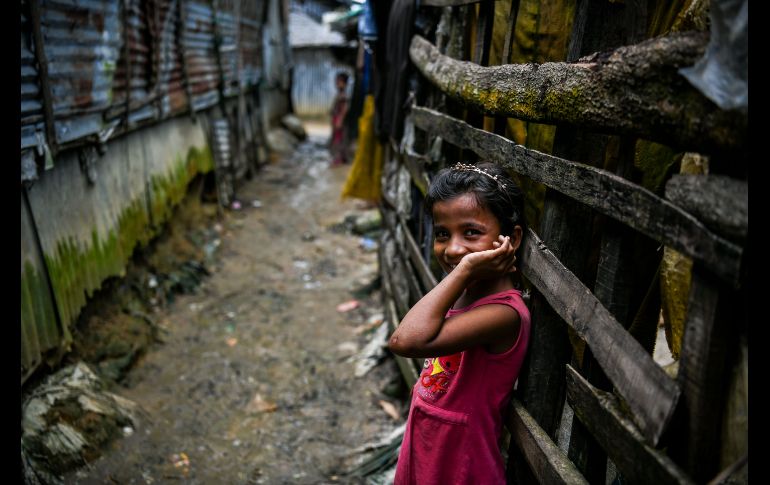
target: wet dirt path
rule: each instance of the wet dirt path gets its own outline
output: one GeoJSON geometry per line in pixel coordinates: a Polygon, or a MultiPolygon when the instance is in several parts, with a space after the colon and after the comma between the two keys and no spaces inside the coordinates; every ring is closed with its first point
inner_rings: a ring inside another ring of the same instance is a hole
{"type": "Polygon", "coordinates": [[[192,295],[179,296],[171,306],[154,317],[164,329],[163,344],[152,347],[128,376],[127,385],[114,391],[136,402],[148,413],[139,426],[111,444],[102,457],[68,478],[67,483],[193,483],[198,484],[297,483],[302,484],[355,482],[341,476],[355,448],[382,437],[399,424],[384,412],[379,400],[400,404],[381,391],[399,375],[393,359],[386,359],[362,377],[354,377],[355,361],[351,360],[372,338],[372,331],[365,331],[382,311],[377,291],[362,300],[360,307],[345,313],[337,312],[337,304],[352,299],[351,291],[376,278],[376,252],[360,248],[360,237],[329,228],[349,214],[363,211],[360,201],[340,201],[339,194],[349,167],[329,169],[323,134],[315,133],[290,156],[268,165],[238,190],[244,208],[229,215],[224,226],[215,270],[192,295]],[[252,200],[259,200],[262,207],[253,207],[252,200]]]}

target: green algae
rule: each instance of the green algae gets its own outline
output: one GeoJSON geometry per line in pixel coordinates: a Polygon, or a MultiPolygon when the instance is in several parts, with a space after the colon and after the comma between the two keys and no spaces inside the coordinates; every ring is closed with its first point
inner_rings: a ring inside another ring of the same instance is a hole
{"type": "Polygon", "coordinates": [[[149,204],[145,193],[131,201],[118,215],[117,222],[105,237],[100,237],[96,228],[92,229],[90,243],[85,244],[71,237],[58,241],[53,254],[46,254],[45,257],[62,323],[65,329],[75,321],[81,309],[106,278],[123,274],[127,262],[137,246],[144,246],[160,233],[163,223],[170,218],[176,205],[183,199],[189,184],[196,174],[209,172],[215,167],[210,149],[207,145],[203,150],[194,147],[190,149],[185,157],[177,156],[176,160],[166,175],[157,175],[152,177],[147,188],[150,192],[149,204]]]}
{"type": "Polygon", "coordinates": [[[43,354],[48,350],[58,346],[61,335],[57,326],[53,304],[45,275],[36,269],[30,260],[25,260],[21,278],[21,320],[27,324],[22,326],[21,358],[22,374],[26,373],[40,363],[43,354]]]}
{"type": "Polygon", "coordinates": [[[635,148],[634,165],[643,173],[642,178],[641,185],[649,190],[661,196],[666,182],[671,177],[671,172],[681,159],[683,153],[675,150],[668,146],[645,140],[638,140],[635,148]]]}

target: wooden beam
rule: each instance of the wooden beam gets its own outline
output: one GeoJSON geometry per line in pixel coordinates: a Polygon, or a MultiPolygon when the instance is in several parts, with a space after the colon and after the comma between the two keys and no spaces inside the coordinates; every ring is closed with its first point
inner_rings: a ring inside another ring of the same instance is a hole
{"type": "Polygon", "coordinates": [[[734,285],[738,285],[743,250],[737,245],[713,233],[694,217],[677,206],[646,189],[605,170],[528,149],[499,135],[474,128],[464,122],[427,108],[412,107],[415,126],[432,133],[439,133],[444,141],[473,150],[481,157],[491,160],[558,191],[590,207],[631,227],[656,240],[706,264],[712,271],[734,285]]]}
{"type": "Polygon", "coordinates": [[[692,214],[717,233],[729,237],[745,240],[748,234],[748,182],[721,175],[694,175],[674,174],[666,184],[665,197],[692,214]]]}
{"type": "Polygon", "coordinates": [[[494,14],[495,0],[483,0],[479,8],[479,13],[477,21],[477,29],[473,51],[473,61],[482,66],[487,66],[489,63],[489,53],[492,35],[494,20],[494,14]]]}
{"type": "Polygon", "coordinates": [[[734,344],[735,340],[732,330],[741,324],[735,319],[742,318],[740,309],[741,299],[723,287],[712,277],[704,272],[701,265],[694,263],[677,380],[682,389],[683,426],[672,438],[676,440],[676,446],[672,446],[672,454],[698,482],[705,482],[718,472],[722,416],[725,396],[728,388],[728,375],[726,363],[730,361],[729,350],[734,344]]]}
{"type": "MultiPolygon", "coordinates": [[[[394,262],[387,256],[387,252],[383,246],[381,251],[380,270],[383,280],[383,285],[387,293],[391,295],[396,304],[398,312],[397,314],[399,319],[408,312],[410,308],[407,301],[404,300],[401,294],[395,286],[393,278],[397,276],[392,273],[395,268],[394,262]]],[[[392,242],[395,246],[395,241],[392,242]]]]}
{"type": "MultiPolygon", "coordinates": [[[[419,374],[415,359],[404,357],[399,355],[393,354],[404,379],[408,387],[412,388],[419,377],[419,374]]],[[[388,319],[388,323],[391,333],[396,329],[399,324],[399,320],[397,317],[396,308],[392,298],[385,298],[385,314],[388,319]]]]}
{"type": "Polygon", "coordinates": [[[631,409],[642,433],[652,446],[656,446],[674,412],[681,390],[654,361],[635,339],[627,332],[587,288],[566,268],[559,261],[534,232],[530,229],[522,244],[521,263],[522,272],[546,299],[551,306],[576,332],[590,347],[597,361],[631,409]]]}
{"type": "Polygon", "coordinates": [[[423,164],[428,160],[427,156],[420,155],[409,149],[406,152],[401,154],[404,165],[409,172],[413,182],[418,189],[419,189],[423,196],[427,195],[428,188],[430,184],[430,180],[426,172],[423,167],[423,164]]]}
{"type": "Polygon", "coordinates": [[[692,65],[702,57],[708,41],[707,32],[670,35],[651,39],[638,44],[583,58],[577,63],[558,62],[515,64],[483,67],[443,55],[429,42],[417,34],[412,39],[409,57],[426,78],[449,96],[482,113],[512,117],[538,123],[574,125],[588,131],[637,136],[683,149],[702,152],[747,152],[748,117],[746,113],[721,110],[677,73],[679,68],[692,65]]]}
{"type": "Polygon", "coordinates": [[[693,480],[664,453],[644,443],[642,435],[634,424],[625,417],[615,397],[611,393],[602,391],[591,385],[572,367],[567,365],[567,398],[576,416],[587,428],[597,440],[616,466],[630,483],[677,484],[693,484],[693,480]]]}
{"type": "Polygon", "coordinates": [[[398,220],[405,237],[405,243],[409,256],[426,291],[425,292],[429,291],[439,283],[427,264],[423,259],[420,250],[403,217],[399,214],[398,220]]]}
{"type": "MultiPolygon", "coordinates": [[[[506,30],[501,58],[501,64],[511,64],[512,55],[512,47],[515,31],[515,27],[517,19],[520,2],[520,0],[512,0],[511,3],[506,30]]],[[[505,135],[507,124],[507,117],[499,115],[495,116],[494,132],[500,135],[505,135]]]]}
{"type": "Polygon", "coordinates": [[[575,485],[588,483],[571,462],[538,424],[519,401],[514,398],[511,404],[511,415],[508,425],[512,440],[517,446],[532,470],[541,483],[552,484],[566,484],[575,485]]]}

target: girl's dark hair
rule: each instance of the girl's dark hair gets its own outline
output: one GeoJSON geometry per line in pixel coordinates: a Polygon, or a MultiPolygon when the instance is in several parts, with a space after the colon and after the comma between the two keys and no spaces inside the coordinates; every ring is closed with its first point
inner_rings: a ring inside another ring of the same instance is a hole
{"type": "Polygon", "coordinates": [[[439,171],[431,183],[425,199],[424,208],[428,216],[432,218],[433,205],[437,202],[449,200],[466,193],[472,194],[479,204],[489,209],[497,218],[501,227],[501,234],[511,236],[514,226],[519,225],[526,235],[526,224],[523,212],[523,197],[521,189],[516,185],[507,172],[496,164],[487,162],[474,165],[489,175],[469,170],[459,170],[449,167],[439,171]],[[493,180],[492,176],[497,176],[497,180],[493,180]]]}

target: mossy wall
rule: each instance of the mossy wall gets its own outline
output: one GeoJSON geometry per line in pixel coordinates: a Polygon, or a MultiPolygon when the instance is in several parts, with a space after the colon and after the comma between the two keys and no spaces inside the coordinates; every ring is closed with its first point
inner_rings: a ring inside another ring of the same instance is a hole
{"type": "Polygon", "coordinates": [[[197,175],[214,169],[214,161],[201,125],[185,118],[178,118],[108,143],[106,154],[95,161],[97,177],[94,183],[89,183],[79,164],[77,153],[64,153],[56,160],[55,168],[44,173],[40,180],[27,189],[29,211],[22,205],[22,225],[27,224],[27,236],[22,235],[22,367],[39,365],[42,355],[53,349],[66,350],[70,343],[68,328],[76,319],[89,298],[107,278],[122,275],[128,260],[137,246],[146,244],[158,233],[186,192],[188,184],[197,175]],[[32,228],[33,219],[39,236],[42,255],[38,252],[32,228]],[[60,322],[56,322],[54,310],[58,312],[60,322]],[[48,271],[50,287],[44,272],[48,271]]]}

